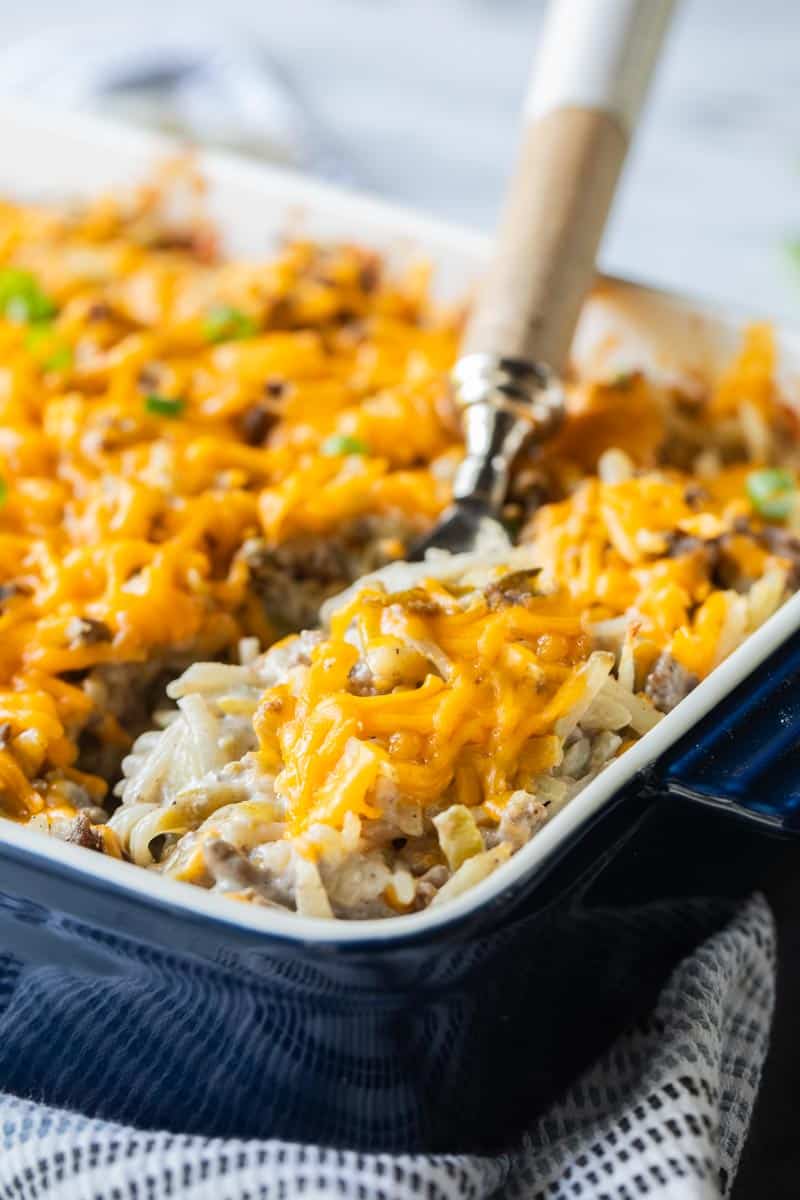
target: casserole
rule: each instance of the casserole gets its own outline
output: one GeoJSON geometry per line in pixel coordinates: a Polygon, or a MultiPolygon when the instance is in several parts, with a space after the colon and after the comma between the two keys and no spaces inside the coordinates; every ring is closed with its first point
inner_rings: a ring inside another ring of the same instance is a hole
{"type": "MultiPolygon", "coordinates": [[[[0,1076],[10,1089],[120,1120],[214,1134],[272,1135],[373,1148],[495,1147],[513,1141],[516,1122],[546,1101],[612,1032],[642,1011],[674,957],[719,923],[776,850],[752,834],[792,832],[796,802],[788,763],[797,720],[791,684],[798,654],[799,597],[794,597],[669,715],[594,780],[504,867],[447,905],[386,922],[367,920],[348,926],[248,909],[112,860],[98,859],[4,823],[0,829],[0,922],[6,961],[0,1076]],[[520,1078],[516,1063],[536,1063],[535,1076],[520,1078]]],[[[310,233],[401,247],[410,239],[439,265],[444,292],[459,295],[481,264],[482,240],[377,204],[220,156],[208,156],[212,212],[242,248],[255,248],[299,206],[310,233]]],[[[53,198],[102,188],[145,172],[163,142],[84,119],[54,120],[17,112],[0,116],[7,152],[0,170],[0,190],[53,198]]],[[[622,340],[628,357],[676,361],[685,369],[710,370],[730,354],[737,337],[737,321],[631,284],[606,280],[589,306],[576,343],[576,357],[587,359],[612,334],[622,340]]],[[[786,370],[798,349],[786,335],[780,341],[786,370]]]]}

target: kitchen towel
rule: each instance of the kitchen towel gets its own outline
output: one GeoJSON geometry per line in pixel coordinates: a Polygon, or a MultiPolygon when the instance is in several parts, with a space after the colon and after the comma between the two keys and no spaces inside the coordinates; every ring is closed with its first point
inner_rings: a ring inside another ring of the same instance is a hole
{"type": "Polygon", "coordinates": [[[5,1200],[156,1200],[168,1196],[195,1200],[288,1200],[295,1197],[353,1200],[479,1200],[491,1197],[536,1200],[702,1200],[728,1195],[747,1132],[767,1048],[774,997],[775,939],[771,914],[763,898],[756,896],[743,906],[733,921],[675,969],[648,1020],[628,1033],[569,1090],[549,1113],[533,1122],[522,1144],[514,1152],[495,1158],[465,1155],[372,1155],[269,1140],[214,1139],[146,1131],[94,1119],[0,1093],[0,1196],[5,1200]]]}

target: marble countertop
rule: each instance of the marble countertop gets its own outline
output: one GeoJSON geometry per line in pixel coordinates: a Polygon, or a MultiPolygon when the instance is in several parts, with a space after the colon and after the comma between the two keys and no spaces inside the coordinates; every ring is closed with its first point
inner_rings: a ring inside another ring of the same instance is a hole
{"type": "MultiPolygon", "coordinates": [[[[683,0],[620,194],[601,259],[606,268],[660,284],[732,301],[754,312],[800,318],[800,263],[793,263],[786,244],[800,233],[800,5],[794,0],[683,0]]],[[[263,44],[294,80],[309,108],[335,138],[356,180],[367,188],[464,223],[490,229],[514,149],[519,107],[543,6],[538,0],[251,0],[226,0],[223,17],[212,0],[171,0],[167,19],[174,26],[217,28],[263,44]]],[[[37,0],[27,7],[0,0],[1,43],[65,23],[60,0],[37,0]]],[[[119,15],[102,0],[73,0],[69,27],[90,29],[119,15]]],[[[156,34],[167,18],[161,0],[137,0],[136,21],[156,34]]]]}

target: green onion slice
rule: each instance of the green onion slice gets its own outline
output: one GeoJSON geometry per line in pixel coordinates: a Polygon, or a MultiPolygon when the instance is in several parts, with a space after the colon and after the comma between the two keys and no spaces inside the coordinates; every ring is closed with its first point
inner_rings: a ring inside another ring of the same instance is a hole
{"type": "Polygon", "coordinates": [[[765,468],[751,473],[747,476],[746,488],[751,504],[758,514],[770,520],[785,520],[792,510],[796,493],[796,484],[792,472],[782,468],[765,468]]]}
{"type": "Polygon", "coordinates": [[[254,336],[258,331],[258,327],[255,321],[251,316],[232,306],[220,304],[211,308],[204,319],[203,324],[203,335],[208,342],[215,343],[231,340],[239,340],[254,336]]]}
{"type": "Polygon", "coordinates": [[[784,244],[787,256],[795,267],[800,267],[800,237],[791,237],[786,240],[784,244]]]}
{"type": "Polygon", "coordinates": [[[185,408],[185,399],[178,397],[169,397],[156,393],[149,393],[144,400],[147,411],[155,415],[176,418],[182,414],[185,408]]]}
{"type": "Polygon", "coordinates": [[[32,327],[28,332],[25,338],[25,346],[34,356],[43,369],[55,371],[68,369],[72,364],[73,358],[71,348],[55,332],[50,322],[40,322],[32,327]]]}
{"type": "Polygon", "coordinates": [[[72,364],[72,352],[69,346],[65,344],[59,344],[53,351],[43,362],[42,364],[45,369],[51,371],[61,371],[69,369],[72,364]]]}
{"type": "Polygon", "coordinates": [[[323,455],[330,456],[361,455],[369,455],[369,449],[365,443],[356,437],[344,435],[332,435],[323,442],[320,448],[323,455]]]}
{"type": "Polygon", "coordinates": [[[10,320],[20,323],[34,323],[49,320],[56,312],[56,307],[52,300],[44,293],[34,275],[27,271],[14,268],[2,268],[0,272],[0,311],[10,320]]]}

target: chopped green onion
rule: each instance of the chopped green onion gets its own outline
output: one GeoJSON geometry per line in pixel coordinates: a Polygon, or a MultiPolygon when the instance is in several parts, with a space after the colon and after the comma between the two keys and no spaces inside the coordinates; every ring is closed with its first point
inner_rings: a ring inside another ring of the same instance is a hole
{"type": "Polygon", "coordinates": [[[788,258],[796,268],[800,268],[800,237],[793,237],[786,240],[784,244],[785,251],[788,258]]]}
{"type": "Polygon", "coordinates": [[[60,339],[49,323],[43,322],[36,325],[29,330],[25,338],[25,346],[34,356],[44,370],[55,371],[68,369],[72,364],[72,351],[68,344],[60,339]]]}
{"type": "Polygon", "coordinates": [[[0,507],[6,502],[8,495],[8,486],[5,480],[0,476],[0,507]]]}
{"type": "Polygon", "coordinates": [[[235,307],[227,305],[216,305],[210,309],[203,322],[203,335],[208,342],[215,343],[231,340],[238,340],[254,336],[258,331],[258,326],[253,318],[235,307]]]}
{"type": "Polygon", "coordinates": [[[56,308],[51,299],[43,292],[34,275],[27,271],[11,268],[0,269],[0,310],[8,319],[20,323],[33,323],[47,320],[55,314],[56,308]]]}
{"type": "Polygon", "coordinates": [[[185,400],[179,397],[169,397],[156,393],[149,393],[145,399],[145,406],[148,411],[156,415],[172,418],[177,418],[183,413],[185,406],[185,400]]]}
{"type": "Polygon", "coordinates": [[[39,351],[45,343],[50,341],[53,335],[53,331],[52,326],[48,323],[41,323],[30,329],[26,334],[24,340],[25,347],[29,350],[33,352],[39,351]]]}
{"type": "Polygon", "coordinates": [[[46,370],[51,371],[61,371],[69,369],[72,364],[72,352],[69,346],[65,344],[61,344],[44,360],[43,365],[46,370]]]}
{"type": "Polygon", "coordinates": [[[762,516],[770,520],[780,521],[788,517],[794,504],[796,493],[795,479],[790,471],[782,468],[768,468],[752,472],[747,476],[746,487],[748,496],[755,510],[762,516]]]}
{"type": "Polygon", "coordinates": [[[369,449],[365,443],[356,437],[344,435],[332,435],[323,442],[320,448],[323,455],[330,456],[359,455],[369,455],[369,449]]]}
{"type": "Polygon", "coordinates": [[[623,370],[618,373],[607,381],[607,386],[615,389],[624,390],[630,387],[635,377],[635,372],[632,370],[623,370]]]}

